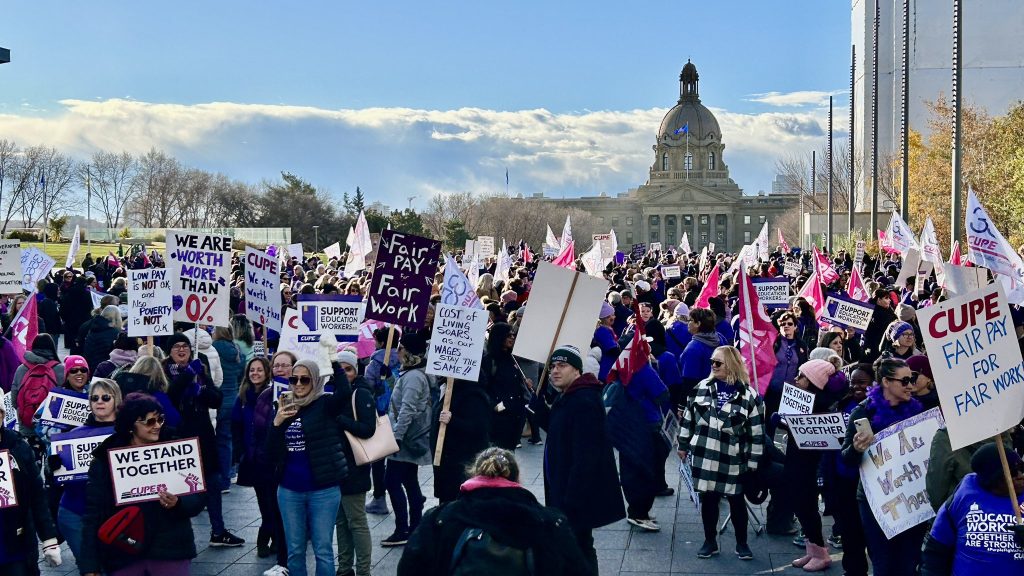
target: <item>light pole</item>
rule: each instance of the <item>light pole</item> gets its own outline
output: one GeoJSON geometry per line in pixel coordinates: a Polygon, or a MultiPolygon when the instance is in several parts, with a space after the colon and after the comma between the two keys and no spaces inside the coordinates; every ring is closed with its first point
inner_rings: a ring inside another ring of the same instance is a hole
{"type": "Polygon", "coordinates": [[[314,225],[313,227],[315,236],[315,247],[314,254],[318,254],[319,253],[318,246],[318,230],[319,226],[318,225],[314,225]]]}
{"type": "Polygon", "coordinates": [[[9,63],[10,61],[10,50],[5,48],[0,47],[0,64],[9,63]]]}

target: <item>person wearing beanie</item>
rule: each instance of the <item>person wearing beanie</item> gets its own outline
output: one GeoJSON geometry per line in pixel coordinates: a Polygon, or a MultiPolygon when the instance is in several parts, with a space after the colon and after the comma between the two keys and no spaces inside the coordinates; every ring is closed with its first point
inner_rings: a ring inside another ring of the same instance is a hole
{"type": "MultiPolygon", "coordinates": [[[[690,308],[683,302],[679,302],[674,309],[672,315],[667,324],[666,331],[666,349],[676,356],[677,360],[692,338],[688,325],[689,323],[690,308]]],[[[677,400],[673,399],[673,406],[677,405],[677,400]]]]}
{"type": "Polygon", "coordinates": [[[619,293],[618,302],[612,302],[615,312],[615,319],[611,327],[616,337],[622,334],[626,328],[629,320],[634,315],[632,294],[629,290],[624,290],[619,293]]]}
{"type": "Polygon", "coordinates": [[[65,365],[58,360],[56,346],[51,336],[45,333],[40,333],[34,338],[30,349],[25,351],[23,361],[14,374],[14,378],[10,391],[12,403],[18,414],[18,431],[28,438],[35,437],[35,431],[31,423],[31,417],[45,399],[48,390],[42,389],[32,391],[28,394],[21,394],[21,389],[25,376],[30,368],[37,365],[46,365],[53,371],[54,383],[65,383],[65,365]]]}
{"type": "MultiPolygon", "coordinates": [[[[1018,574],[1023,564],[1020,545],[1014,541],[1015,515],[1008,500],[1011,492],[1005,478],[997,447],[994,443],[988,443],[976,451],[970,461],[972,473],[966,475],[953,494],[940,508],[925,543],[921,558],[921,576],[1018,574]]],[[[1006,456],[1018,508],[1024,508],[1024,463],[1014,450],[1006,450],[1006,456]]]]}
{"type": "Polygon", "coordinates": [[[586,560],[584,573],[596,576],[598,572],[597,554],[594,546],[593,529],[613,523],[626,516],[612,446],[606,432],[606,415],[602,396],[603,384],[592,375],[582,373],[583,359],[580,350],[573,346],[561,344],[552,353],[548,362],[551,387],[559,393],[552,404],[547,404],[544,393],[539,393],[530,404],[538,423],[548,433],[543,465],[545,504],[564,513],[586,560]]]}
{"type": "Polygon", "coordinates": [[[603,301],[599,315],[599,320],[593,336],[593,342],[601,349],[602,353],[600,364],[600,369],[597,376],[600,381],[604,382],[619,356],[621,349],[614,330],[617,317],[614,306],[603,301]]]}
{"type": "Polygon", "coordinates": [[[914,379],[914,388],[913,393],[915,398],[920,401],[926,410],[940,406],[940,403],[934,380],[932,371],[928,357],[922,354],[917,354],[907,359],[907,364],[911,368],[914,379]]]}
{"type": "Polygon", "coordinates": [[[895,320],[886,328],[885,340],[882,345],[882,357],[892,357],[906,360],[913,356],[923,354],[916,347],[917,340],[913,325],[908,322],[899,320],[895,320]]]}

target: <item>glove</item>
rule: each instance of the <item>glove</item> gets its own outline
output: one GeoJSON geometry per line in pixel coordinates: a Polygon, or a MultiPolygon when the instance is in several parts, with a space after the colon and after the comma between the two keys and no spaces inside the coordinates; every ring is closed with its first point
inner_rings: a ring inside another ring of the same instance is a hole
{"type": "Polygon", "coordinates": [[[392,371],[390,366],[386,365],[382,365],[380,371],[380,379],[389,379],[392,375],[392,371]]]}
{"type": "Polygon", "coordinates": [[[187,372],[193,375],[198,375],[204,373],[204,367],[201,361],[197,358],[189,363],[186,369],[187,372]]]}
{"type": "Polygon", "coordinates": [[[62,560],[60,548],[56,538],[52,538],[43,542],[43,555],[46,562],[49,567],[57,567],[62,564],[62,560]]]}

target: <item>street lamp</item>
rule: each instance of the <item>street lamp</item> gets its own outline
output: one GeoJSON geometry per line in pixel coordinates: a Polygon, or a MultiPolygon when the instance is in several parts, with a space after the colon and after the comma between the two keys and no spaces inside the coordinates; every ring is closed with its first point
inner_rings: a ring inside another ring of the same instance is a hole
{"type": "Polygon", "coordinates": [[[318,254],[319,253],[318,246],[318,230],[319,226],[318,225],[314,225],[313,227],[315,235],[315,247],[314,254],[318,254]]]}
{"type": "Polygon", "coordinates": [[[9,63],[10,61],[10,50],[5,48],[0,47],[0,64],[9,63]]]}

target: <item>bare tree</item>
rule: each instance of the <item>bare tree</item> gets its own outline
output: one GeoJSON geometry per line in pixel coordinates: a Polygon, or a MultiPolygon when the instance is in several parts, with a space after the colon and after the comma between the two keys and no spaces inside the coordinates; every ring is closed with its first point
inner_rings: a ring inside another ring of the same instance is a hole
{"type": "Polygon", "coordinates": [[[4,139],[0,141],[0,214],[2,212],[3,224],[0,230],[0,235],[6,234],[7,228],[14,216],[19,210],[24,194],[24,184],[21,180],[21,167],[20,150],[14,142],[4,139]]]}
{"type": "Polygon", "coordinates": [[[126,210],[133,220],[142,227],[163,228],[174,225],[179,220],[177,195],[177,188],[183,168],[177,160],[154,148],[139,158],[139,168],[135,178],[136,194],[126,210]]]}
{"type": "MultiPolygon", "coordinates": [[[[788,192],[803,194],[804,211],[825,212],[827,207],[828,173],[828,156],[827,145],[816,153],[815,185],[812,194],[811,177],[811,158],[809,154],[790,156],[776,162],[776,171],[782,178],[788,192]]],[[[844,213],[848,211],[850,195],[850,150],[848,142],[835,142],[832,161],[833,171],[833,193],[832,202],[833,210],[844,213]]],[[[879,158],[879,202],[880,208],[888,203],[898,203],[900,184],[900,170],[899,159],[894,153],[879,158]]],[[[869,166],[865,165],[863,159],[858,158],[853,167],[856,175],[854,190],[859,191],[864,184],[870,185],[869,166]]]]}
{"type": "Polygon", "coordinates": [[[119,228],[122,215],[127,205],[137,191],[138,182],[136,177],[139,169],[139,161],[127,151],[118,154],[99,150],[92,157],[89,163],[80,166],[78,173],[79,182],[86,188],[89,194],[88,203],[94,203],[102,211],[108,228],[119,228]]]}
{"type": "Polygon", "coordinates": [[[18,187],[22,194],[19,208],[25,227],[40,225],[45,228],[48,216],[65,212],[72,208],[76,194],[75,184],[76,162],[55,149],[41,146],[24,149],[19,165],[16,169],[19,183],[18,187]]]}

